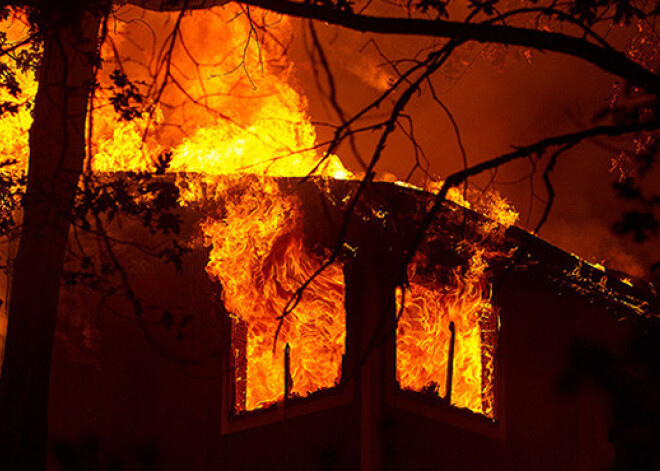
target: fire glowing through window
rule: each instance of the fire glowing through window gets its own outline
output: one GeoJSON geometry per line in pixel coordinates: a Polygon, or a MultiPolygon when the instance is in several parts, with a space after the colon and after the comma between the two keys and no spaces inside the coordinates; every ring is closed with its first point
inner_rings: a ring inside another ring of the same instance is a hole
{"type": "MultiPolygon", "coordinates": [[[[227,216],[223,221],[211,220],[215,228],[205,227],[205,233],[216,235],[208,270],[224,284],[223,301],[232,315],[232,360],[234,412],[239,414],[271,405],[285,398],[304,397],[316,391],[333,387],[339,382],[345,345],[344,280],[340,264],[333,264],[317,278],[305,292],[298,307],[286,318],[275,351],[273,345],[279,317],[295,291],[320,265],[323,260],[305,248],[299,207],[295,198],[282,196],[274,181],[265,187],[256,181],[239,193],[230,188],[222,192],[232,196],[227,202],[227,216]],[[261,227],[265,220],[273,222],[268,231],[261,227]],[[281,216],[277,222],[272,219],[276,214],[281,216]]],[[[442,287],[428,276],[412,273],[398,327],[396,343],[396,375],[400,388],[445,399],[449,405],[494,418],[494,354],[497,329],[497,313],[489,301],[489,285],[481,252],[476,252],[464,269],[453,271],[453,279],[442,287]]]]}
{"type": "MultiPolygon", "coordinates": [[[[161,87],[162,73],[150,69],[152,61],[138,45],[154,35],[166,41],[167,25],[178,24],[170,13],[156,14],[125,7],[103,46],[99,86],[95,91],[91,148],[91,167],[94,172],[155,171],[161,155],[169,155],[168,172],[176,172],[182,207],[216,199],[219,209],[206,215],[201,227],[203,243],[211,251],[206,271],[223,285],[222,301],[233,319],[232,346],[234,381],[235,411],[239,413],[265,407],[285,397],[305,396],[336,385],[340,379],[346,334],[342,264],[332,264],[308,286],[294,311],[285,318],[274,347],[280,315],[295,292],[319,268],[324,256],[305,246],[300,205],[296,197],[283,193],[273,177],[315,176],[344,179],[353,178],[336,156],[329,156],[320,167],[315,130],[308,117],[306,98],[299,94],[283,43],[274,34],[290,34],[289,22],[282,18],[257,47],[248,40],[255,31],[238,5],[195,12],[181,19],[180,40],[172,48],[172,80],[161,87]],[[146,95],[151,90],[161,90],[168,107],[155,102],[153,111],[123,122],[109,105],[113,87],[112,74],[120,65],[146,95]],[[207,31],[213,31],[219,48],[208,48],[207,31]],[[234,70],[260,70],[249,77],[234,70]],[[198,70],[188,76],[181,70],[198,70]]],[[[450,404],[492,417],[494,413],[493,362],[496,315],[490,304],[484,272],[486,265],[475,255],[467,273],[456,275],[453,286],[440,287],[421,277],[412,277],[396,336],[397,376],[401,388],[446,397],[451,390],[450,404]]],[[[0,122],[5,138],[0,145],[0,155],[14,163],[17,173],[24,174],[28,159],[27,134],[32,120],[28,108],[22,108],[18,114],[5,114],[0,122]]],[[[19,73],[25,103],[32,101],[37,88],[34,77],[19,73]]]]}
{"type": "MultiPolygon", "coordinates": [[[[497,313],[489,301],[489,286],[484,272],[488,265],[480,263],[480,256],[478,252],[470,261],[467,271],[460,273],[456,270],[449,286],[440,286],[432,281],[430,277],[413,274],[404,298],[404,306],[399,318],[396,343],[396,373],[399,386],[403,389],[443,398],[451,405],[493,418],[495,414],[494,361],[497,333],[497,313]]],[[[397,297],[400,310],[401,291],[397,297]]]]}
{"type": "MultiPolygon", "coordinates": [[[[273,347],[280,315],[295,292],[319,267],[323,259],[305,246],[300,205],[296,197],[283,194],[275,180],[252,177],[225,180],[220,193],[224,202],[223,218],[209,217],[203,227],[211,253],[207,270],[222,283],[225,308],[232,313],[232,361],[234,412],[238,414],[266,407],[284,398],[305,397],[317,391],[334,387],[340,380],[346,333],[343,272],[339,263],[332,264],[308,286],[295,310],[285,318],[277,346],[273,347]]],[[[396,343],[396,374],[400,388],[445,399],[450,405],[494,418],[494,354],[497,329],[497,313],[489,301],[490,287],[487,277],[486,251],[476,249],[465,266],[449,270],[452,276],[441,286],[429,276],[414,273],[423,258],[419,256],[411,268],[411,282],[399,321],[396,343]]]]}
{"type": "Polygon", "coordinates": [[[279,319],[291,298],[322,264],[323,258],[307,249],[303,240],[302,216],[297,199],[280,192],[277,182],[270,179],[246,178],[228,181],[228,187],[223,189],[225,218],[208,217],[203,230],[212,249],[207,271],[223,284],[223,304],[233,318],[232,349],[234,388],[234,410],[238,413],[262,408],[284,398],[286,382],[289,397],[304,397],[316,391],[335,386],[340,380],[342,360],[345,349],[345,323],[343,271],[340,263],[330,265],[308,285],[295,309],[285,317],[274,348],[279,319]]]}

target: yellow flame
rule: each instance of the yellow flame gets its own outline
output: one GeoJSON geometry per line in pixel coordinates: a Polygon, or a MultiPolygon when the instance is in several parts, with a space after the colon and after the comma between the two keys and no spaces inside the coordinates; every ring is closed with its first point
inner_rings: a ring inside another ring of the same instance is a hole
{"type": "MultiPolygon", "coordinates": [[[[0,120],[0,176],[7,182],[12,182],[9,188],[3,188],[3,193],[0,197],[0,217],[9,219],[19,202],[17,194],[21,190],[20,179],[26,174],[29,157],[28,132],[32,122],[29,106],[33,103],[37,88],[37,84],[32,71],[16,69],[8,54],[3,54],[0,58],[0,63],[11,68],[21,90],[18,96],[13,96],[4,88],[0,88],[0,103],[19,105],[18,113],[6,113],[0,120]]],[[[28,38],[29,30],[26,16],[21,10],[12,10],[8,18],[0,22],[0,30],[6,34],[6,42],[3,47],[20,42],[28,38]]],[[[5,336],[7,324],[6,299],[9,283],[8,275],[6,270],[0,270],[0,293],[5,300],[0,307],[0,365],[1,367],[4,352],[5,336]]],[[[0,250],[4,257],[8,257],[12,251],[10,245],[12,241],[2,238],[0,242],[0,250]]],[[[18,54],[30,47],[29,43],[15,49],[14,54],[18,54]]],[[[6,258],[1,263],[8,263],[6,258]]]]}
{"type": "Polygon", "coordinates": [[[212,248],[206,271],[222,283],[224,305],[236,318],[247,323],[247,351],[241,353],[247,362],[247,387],[245,404],[236,404],[238,411],[254,409],[281,399],[284,393],[283,346],[287,342],[291,348],[292,394],[303,396],[320,389],[334,386],[339,379],[345,340],[345,327],[343,274],[340,264],[333,264],[311,283],[304,293],[299,304],[284,321],[278,345],[273,356],[273,344],[280,315],[295,292],[320,267],[320,258],[305,247],[299,202],[293,197],[284,195],[276,182],[269,178],[244,177],[225,179],[224,218],[209,217],[203,225],[206,244],[212,248]]]}
{"type": "MultiPolygon", "coordinates": [[[[9,171],[19,174],[26,172],[29,157],[28,132],[32,122],[30,108],[23,105],[33,103],[38,85],[33,71],[16,69],[8,59],[7,54],[0,57],[0,62],[11,67],[17,81],[21,89],[21,93],[16,97],[12,96],[5,88],[0,88],[0,102],[11,104],[21,105],[17,114],[7,113],[0,120],[0,132],[3,136],[0,140],[0,161],[15,160],[15,164],[7,167],[3,167],[0,171],[9,171]]],[[[28,30],[26,15],[19,10],[15,10],[11,16],[0,23],[0,29],[7,34],[7,44],[15,44],[27,38],[28,30]]],[[[15,49],[15,54],[29,50],[30,43],[15,49]]]]}
{"type": "MultiPolygon", "coordinates": [[[[446,199],[466,208],[471,209],[485,216],[501,227],[506,228],[518,222],[519,214],[508,201],[498,193],[492,190],[484,191],[468,188],[466,192],[460,187],[451,187],[447,194],[446,199]]],[[[430,182],[427,186],[427,190],[437,194],[441,189],[444,182],[440,181],[430,182]]],[[[488,232],[496,228],[493,226],[486,226],[483,231],[488,232]]]]}
{"type": "Polygon", "coordinates": [[[397,379],[401,388],[416,391],[426,391],[441,397],[446,397],[450,338],[449,324],[454,323],[455,335],[453,361],[451,404],[492,418],[494,414],[494,344],[497,314],[490,301],[490,293],[485,271],[487,265],[483,258],[483,252],[477,252],[472,258],[468,269],[464,272],[455,271],[451,285],[444,287],[421,275],[415,274],[416,264],[424,263],[420,256],[410,269],[410,284],[405,293],[405,300],[398,326],[396,345],[396,369],[397,379]]]}
{"type": "MultiPolygon", "coordinates": [[[[332,264],[308,286],[295,310],[284,320],[275,351],[273,345],[279,317],[295,292],[320,267],[321,255],[311,251],[304,241],[300,202],[271,178],[313,175],[339,179],[353,178],[335,155],[323,160],[316,148],[316,132],[309,119],[306,100],[297,90],[282,42],[275,34],[290,34],[285,21],[280,22],[279,30],[255,44],[254,31],[240,5],[194,12],[182,19],[180,39],[172,50],[173,68],[168,82],[164,84],[161,56],[147,57],[135,44],[144,44],[130,19],[145,14],[157,37],[177,19],[175,14],[138,13],[130,8],[124,13],[129,20],[112,29],[102,51],[104,63],[94,101],[91,168],[97,172],[152,171],[163,151],[172,154],[168,172],[193,172],[202,176],[178,176],[182,203],[192,205],[209,197],[220,201],[221,211],[207,215],[201,226],[204,243],[211,250],[206,272],[223,284],[222,301],[236,321],[245,324],[245,339],[234,343],[235,355],[243,357],[244,371],[237,372],[246,389],[235,405],[238,412],[256,409],[282,399],[284,392],[283,344],[291,346],[291,394],[303,396],[338,383],[345,340],[344,286],[341,264],[332,264]],[[131,121],[120,121],[110,103],[112,81],[109,74],[121,64],[128,76],[144,79],[135,85],[147,98],[145,110],[131,121]],[[209,31],[222,47],[208,47],[209,31]],[[157,90],[162,90],[161,103],[149,103],[157,90]]],[[[484,254],[477,252],[465,273],[455,273],[452,286],[442,287],[413,272],[397,334],[397,378],[402,388],[419,391],[433,387],[436,395],[445,396],[450,321],[456,326],[452,404],[493,417],[493,355],[496,312],[490,303],[484,254]]],[[[504,228],[516,222],[517,215],[506,201],[491,193],[465,195],[455,187],[449,193],[450,200],[483,213],[504,228]]],[[[27,132],[32,122],[28,111],[1,119],[4,140],[0,141],[1,155],[18,159],[24,169],[28,159],[27,132]]],[[[37,87],[33,76],[21,76],[25,100],[33,99],[37,87]]],[[[266,14],[252,9],[257,16],[266,14]]]]}

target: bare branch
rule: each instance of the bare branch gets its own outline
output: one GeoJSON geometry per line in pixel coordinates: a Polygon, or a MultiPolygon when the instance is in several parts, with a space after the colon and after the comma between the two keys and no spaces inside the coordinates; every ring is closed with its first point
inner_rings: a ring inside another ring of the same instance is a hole
{"type": "Polygon", "coordinates": [[[329,6],[295,2],[287,0],[241,0],[245,3],[292,16],[313,19],[359,31],[395,35],[425,36],[456,39],[462,41],[476,41],[528,47],[535,49],[556,52],[581,59],[593,64],[606,71],[618,76],[655,95],[660,97],[660,76],[643,67],[616,50],[592,43],[585,39],[564,34],[490,23],[469,23],[457,21],[436,20],[358,15],[329,6]]]}
{"type": "Polygon", "coordinates": [[[660,121],[648,121],[646,122],[618,125],[603,125],[576,132],[550,137],[539,141],[531,145],[518,148],[514,151],[485,161],[450,175],[445,181],[436,197],[433,205],[424,217],[406,254],[405,261],[401,269],[400,278],[405,279],[405,270],[425,236],[428,229],[441,208],[450,189],[460,184],[468,178],[489,170],[497,168],[514,161],[536,155],[541,156],[550,148],[555,146],[572,147],[587,139],[600,136],[614,137],[630,133],[660,129],[660,121]]]}
{"type": "Polygon", "coordinates": [[[555,192],[550,178],[550,174],[554,169],[560,155],[575,145],[574,143],[570,143],[561,147],[555,152],[552,155],[545,169],[542,177],[548,194],[548,199],[545,206],[544,211],[534,231],[536,233],[538,233],[547,220],[555,198],[555,192]]]}
{"type": "MultiPolygon", "coordinates": [[[[622,78],[656,96],[660,96],[660,76],[638,64],[622,53],[610,48],[590,42],[586,39],[565,34],[491,23],[491,22],[472,23],[448,20],[395,17],[381,17],[355,13],[324,4],[302,3],[289,0],[242,0],[238,3],[255,6],[290,16],[317,20],[358,31],[392,35],[421,36],[456,39],[460,41],[473,41],[527,47],[539,50],[555,52],[582,59],[604,70],[622,78]]],[[[120,5],[128,3],[152,10],[163,11],[181,10],[184,5],[189,9],[200,9],[225,4],[227,0],[195,0],[191,1],[161,0],[119,0],[120,5]]]]}

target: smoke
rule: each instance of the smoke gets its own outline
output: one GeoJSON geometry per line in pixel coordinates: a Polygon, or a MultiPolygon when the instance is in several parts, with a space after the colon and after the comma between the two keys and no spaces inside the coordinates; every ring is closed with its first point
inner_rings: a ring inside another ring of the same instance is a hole
{"type": "Polygon", "coordinates": [[[387,90],[390,85],[397,79],[384,57],[378,57],[364,49],[361,51],[346,49],[341,53],[347,60],[348,65],[347,69],[353,76],[361,81],[366,85],[381,93],[387,90]]]}

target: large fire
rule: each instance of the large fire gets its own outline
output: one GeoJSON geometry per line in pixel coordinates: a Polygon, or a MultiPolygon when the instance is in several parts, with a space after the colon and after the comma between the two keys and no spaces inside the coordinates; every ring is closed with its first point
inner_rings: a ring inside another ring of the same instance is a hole
{"type": "Polygon", "coordinates": [[[401,388],[416,391],[423,391],[449,400],[452,405],[494,418],[494,352],[497,329],[497,313],[489,301],[490,293],[485,271],[487,264],[482,261],[482,252],[477,252],[470,261],[467,270],[454,270],[450,286],[440,287],[427,276],[415,272],[416,265],[424,262],[420,256],[409,269],[410,285],[403,297],[404,303],[399,320],[396,344],[397,366],[397,379],[401,388]]]}
{"type": "Polygon", "coordinates": [[[247,322],[247,350],[240,352],[237,347],[233,354],[244,355],[247,361],[244,403],[237,401],[237,411],[254,409],[281,399],[284,394],[284,344],[290,347],[292,385],[290,392],[294,395],[305,396],[319,389],[331,387],[338,383],[345,341],[344,289],[342,268],[339,264],[333,264],[310,284],[297,307],[285,320],[274,352],[273,347],[279,317],[298,288],[319,268],[321,260],[304,245],[299,204],[294,198],[283,197],[277,183],[267,178],[243,178],[229,180],[225,216],[221,218],[209,217],[202,226],[207,241],[212,247],[207,271],[222,282],[224,306],[236,316],[236,321],[247,322]]]}
{"type": "MultiPolygon", "coordinates": [[[[181,37],[185,39],[185,50],[175,50],[174,55],[184,62],[194,63],[203,77],[215,77],[201,83],[173,70],[173,81],[184,84],[185,98],[178,86],[166,90],[167,99],[176,103],[175,112],[185,114],[188,123],[177,131],[187,134],[169,148],[172,157],[167,171],[194,173],[194,178],[180,177],[182,204],[196,204],[202,186],[207,190],[210,183],[223,206],[219,214],[210,214],[201,225],[204,243],[211,248],[206,272],[223,284],[222,301],[236,322],[245,326],[245,351],[234,350],[233,354],[245,356],[244,379],[236,371],[236,383],[245,385],[234,406],[237,412],[256,409],[282,399],[284,395],[284,348],[290,349],[291,394],[301,396],[338,384],[344,350],[345,328],[343,273],[339,264],[333,264],[308,287],[297,307],[283,322],[278,344],[274,345],[280,315],[295,292],[318,268],[322,260],[305,247],[298,203],[295,197],[284,194],[270,177],[305,176],[313,172],[319,176],[344,178],[350,175],[336,158],[330,158],[315,172],[320,156],[315,149],[316,143],[315,131],[307,116],[305,100],[290,83],[290,68],[278,42],[264,38],[260,47],[245,47],[252,33],[250,22],[238,6],[195,13],[181,23],[181,37]],[[210,29],[224,44],[224,48],[208,48],[197,34],[210,29]],[[242,72],[227,73],[241,65],[258,72],[248,77],[242,72]],[[203,106],[190,106],[188,97],[205,102],[203,106]],[[222,110],[221,116],[207,110],[222,110]]],[[[107,116],[101,120],[98,149],[91,166],[97,170],[149,170],[166,141],[175,141],[180,137],[166,129],[145,132],[143,126],[151,120],[155,124],[177,120],[157,108],[152,117],[142,116],[117,128],[107,116]]],[[[109,38],[109,43],[121,46],[120,39],[109,38]]],[[[98,96],[101,108],[104,96],[98,96]]]]}
{"type": "MultiPolygon", "coordinates": [[[[15,70],[15,79],[22,92],[13,94],[5,87],[0,88],[0,103],[18,107],[14,112],[6,112],[0,118],[0,133],[4,136],[0,140],[0,227],[11,232],[10,228],[18,218],[15,209],[20,203],[21,179],[25,174],[29,154],[28,145],[28,133],[32,120],[28,105],[36,94],[37,84],[32,73],[16,67],[15,61],[8,62],[4,57],[1,62],[15,70]]],[[[19,43],[29,35],[27,23],[24,16],[19,14],[14,18],[8,18],[0,23],[0,31],[5,31],[7,43],[19,43]]],[[[0,270],[0,296],[4,302],[0,306],[0,367],[2,363],[7,318],[5,309],[7,305],[5,301],[8,293],[8,277],[5,270],[0,270]]],[[[11,255],[9,244],[12,234],[0,238],[0,266],[8,266],[11,255]]],[[[27,45],[17,49],[16,54],[28,49],[27,45]]]]}
{"type": "MultiPolygon", "coordinates": [[[[301,397],[339,383],[345,343],[344,283],[341,263],[332,264],[308,286],[294,310],[284,320],[275,344],[280,316],[293,295],[321,264],[323,254],[314,253],[305,243],[300,203],[295,196],[282,191],[274,177],[306,176],[312,173],[321,178],[352,178],[334,155],[320,166],[315,131],[307,115],[307,102],[294,85],[292,65],[284,54],[288,27],[286,21],[252,9],[249,16],[239,5],[198,11],[180,18],[180,28],[171,48],[166,47],[171,39],[166,33],[179,20],[176,14],[147,13],[132,7],[121,8],[101,51],[104,62],[94,100],[94,111],[89,122],[91,128],[90,167],[94,172],[154,171],[163,155],[167,155],[167,171],[178,173],[182,205],[195,205],[211,186],[220,209],[207,215],[201,225],[202,243],[211,250],[206,272],[222,284],[222,300],[234,323],[235,411],[242,412],[262,408],[285,397],[285,381],[289,379],[288,394],[301,397]],[[113,105],[112,98],[121,88],[145,97],[129,120],[118,119],[125,110],[113,105]],[[258,18],[270,28],[261,30],[248,20],[258,18]],[[209,47],[207,36],[212,33],[214,47],[209,47]],[[285,379],[285,366],[291,375],[285,379]]],[[[498,322],[490,300],[483,259],[475,254],[467,271],[457,272],[450,286],[441,286],[411,269],[411,279],[397,334],[397,377],[402,388],[445,396],[451,324],[455,330],[451,404],[493,417],[493,336],[498,322]]],[[[0,123],[4,137],[0,149],[3,159],[15,159],[26,166],[29,110],[4,116],[0,123]]],[[[35,81],[26,76],[21,99],[31,101],[36,91],[35,81]]],[[[498,213],[510,215],[507,207],[498,213]]]]}

